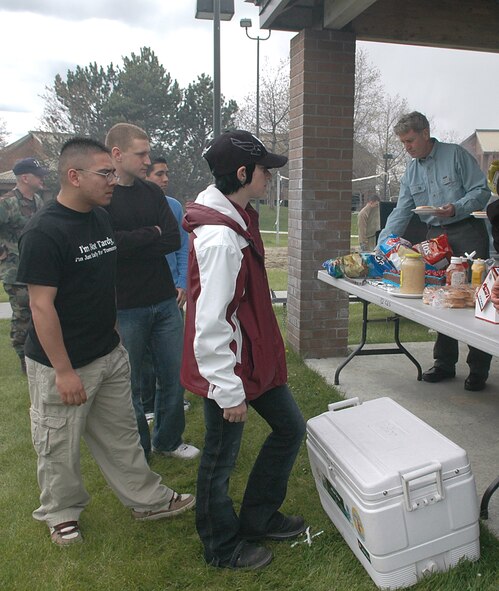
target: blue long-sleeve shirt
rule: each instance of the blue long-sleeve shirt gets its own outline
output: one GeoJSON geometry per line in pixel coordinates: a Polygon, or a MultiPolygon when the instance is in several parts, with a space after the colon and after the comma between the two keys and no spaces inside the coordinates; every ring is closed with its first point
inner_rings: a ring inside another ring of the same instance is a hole
{"type": "Polygon", "coordinates": [[[186,289],[187,285],[188,246],[189,240],[188,234],[183,228],[181,223],[184,215],[181,203],[172,197],[166,196],[169,205],[179,225],[181,246],[179,250],[165,255],[170,268],[174,284],[178,288],[186,289]]]}
{"type": "Polygon", "coordinates": [[[483,210],[490,198],[491,193],[487,185],[486,177],[471,154],[459,145],[444,143],[432,138],[434,145],[429,155],[423,159],[413,159],[408,165],[401,182],[397,205],[388,218],[386,225],[380,234],[378,243],[384,241],[389,234],[403,235],[412,215],[411,209],[423,205],[438,207],[451,203],[455,208],[455,217],[424,216],[421,220],[430,225],[441,226],[458,222],[466,218],[474,211],[483,210]]]}

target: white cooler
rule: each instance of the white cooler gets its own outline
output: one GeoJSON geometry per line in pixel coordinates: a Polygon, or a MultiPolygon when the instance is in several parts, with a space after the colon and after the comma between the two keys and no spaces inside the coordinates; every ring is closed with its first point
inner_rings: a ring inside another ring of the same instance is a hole
{"type": "Polygon", "coordinates": [[[310,419],[307,424],[307,445],[310,462],[323,508],[378,587],[392,589],[414,585],[423,574],[450,569],[461,559],[477,560],[480,555],[479,543],[478,502],[474,480],[466,452],[395,402],[387,397],[360,403],[356,398],[329,405],[329,412],[310,419]]]}

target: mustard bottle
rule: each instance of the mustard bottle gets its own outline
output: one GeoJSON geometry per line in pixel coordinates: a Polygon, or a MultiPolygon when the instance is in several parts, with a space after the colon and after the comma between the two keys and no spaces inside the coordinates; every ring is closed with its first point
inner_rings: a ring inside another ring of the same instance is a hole
{"type": "Polygon", "coordinates": [[[471,283],[472,287],[477,287],[481,286],[484,280],[486,271],[485,261],[479,258],[474,260],[471,269],[472,274],[471,283]]]}

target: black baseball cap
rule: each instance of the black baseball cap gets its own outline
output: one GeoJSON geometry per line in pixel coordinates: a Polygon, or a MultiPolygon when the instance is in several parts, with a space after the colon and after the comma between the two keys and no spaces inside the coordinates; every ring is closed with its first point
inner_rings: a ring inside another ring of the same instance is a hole
{"type": "Polygon", "coordinates": [[[40,177],[43,177],[49,174],[49,170],[41,165],[37,159],[33,158],[26,158],[16,162],[13,168],[13,173],[17,176],[30,173],[40,177]]]}
{"type": "Polygon", "coordinates": [[[288,159],[286,156],[274,154],[268,151],[260,140],[248,131],[240,130],[228,131],[223,133],[209,142],[204,151],[203,156],[207,161],[214,176],[223,176],[236,171],[242,166],[253,164],[258,164],[267,168],[278,168],[284,166],[288,159]]]}

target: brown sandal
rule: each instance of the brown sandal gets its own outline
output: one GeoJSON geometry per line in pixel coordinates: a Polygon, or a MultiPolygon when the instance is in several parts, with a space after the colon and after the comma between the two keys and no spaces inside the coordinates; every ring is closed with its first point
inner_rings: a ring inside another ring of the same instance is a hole
{"type": "Polygon", "coordinates": [[[81,542],[83,538],[77,521],[68,521],[49,528],[52,542],[61,546],[69,545],[77,542],[81,542]]]}

